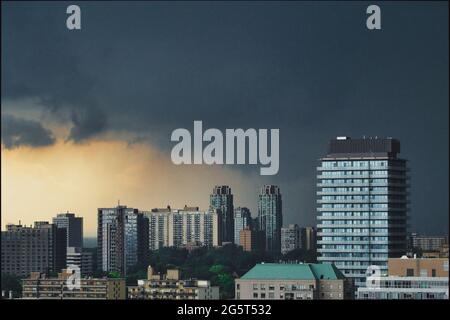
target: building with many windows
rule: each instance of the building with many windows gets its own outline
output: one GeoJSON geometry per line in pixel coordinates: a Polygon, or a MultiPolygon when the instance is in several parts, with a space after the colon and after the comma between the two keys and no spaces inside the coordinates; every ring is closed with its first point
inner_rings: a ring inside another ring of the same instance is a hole
{"type": "Polygon", "coordinates": [[[32,273],[28,279],[22,280],[22,299],[29,299],[64,300],[122,300],[126,299],[126,292],[125,279],[113,278],[81,278],[78,283],[67,280],[74,275],[64,270],[55,278],[48,277],[43,273],[32,273]]]}
{"type": "Polygon", "coordinates": [[[448,236],[432,236],[420,235],[416,233],[412,233],[409,238],[410,243],[409,244],[412,250],[417,250],[421,252],[419,253],[426,252],[440,252],[446,245],[448,249],[448,236]]]}
{"type": "Polygon", "coordinates": [[[406,241],[408,206],[408,174],[407,161],[398,157],[400,150],[400,141],[391,138],[383,139],[373,138],[353,139],[346,137],[339,137],[330,141],[328,154],[319,161],[317,183],[318,223],[317,227],[318,261],[334,263],[346,276],[355,280],[356,287],[364,284],[366,268],[371,265],[378,265],[383,273],[387,273],[388,257],[399,257],[406,253],[406,241]]]}
{"type": "Polygon", "coordinates": [[[82,276],[87,276],[92,275],[93,271],[93,256],[91,252],[86,251],[81,248],[77,247],[67,247],[67,260],[66,258],[68,268],[75,268],[72,266],[76,266],[79,269],[82,276]]]}
{"type": "Polygon", "coordinates": [[[265,249],[265,234],[263,231],[247,228],[240,231],[240,237],[239,244],[243,249],[243,251],[252,252],[263,252],[265,249]]]}
{"type": "Polygon", "coordinates": [[[126,206],[119,205],[114,208],[98,208],[98,230],[97,234],[98,254],[98,265],[101,270],[107,272],[117,272],[122,275],[126,275],[127,269],[136,265],[146,263],[148,255],[148,222],[146,218],[143,214],[139,213],[138,209],[129,208],[126,206]]]}
{"type": "Polygon", "coordinates": [[[221,242],[229,242],[233,243],[235,239],[234,236],[234,216],[233,195],[229,186],[215,186],[211,195],[210,196],[210,211],[215,211],[220,212],[222,221],[221,222],[221,242]]]}
{"type": "Polygon", "coordinates": [[[66,229],[57,228],[56,225],[41,221],[35,222],[34,227],[30,226],[28,227],[20,224],[16,225],[10,224],[6,226],[6,231],[1,231],[1,270],[2,274],[9,274],[26,277],[32,272],[57,272],[66,267],[66,229]]]}
{"type": "Polygon", "coordinates": [[[291,224],[287,227],[281,228],[281,253],[284,254],[297,249],[303,248],[304,236],[304,229],[299,227],[297,224],[291,224]]]}
{"type": "Polygon", "coordinates": [[[351,299],[353,295],[352,281],[349,281],[334,265],[326,263],[322,264],[296,264],[262,263],[256,265],[240,278],[235,280],[235,295],[236,299],[249,300],[262,300],[266,299],[275,300],[303,300],[330,299],[334,300],[351,299]]]}
{"type": "Polygon", "coordinates": [[[153,268],[149,265],[147,279],[138,280],[137,286],[128,286],[128,299],[157,300],[215,300],[219,299],[219,287],[211,286],[210,282],[206,280],[186,279],[184,280],[180,278],[180,271],[176,269],[168,269],[166,274],[159,274],[154,272],[153,268]]]}
{"type": "Polygon", "coordinates": [[[274,185],[265,185],[261,188],[258,200],[258,226],[259,230],[263,231],[265,235],[265,251],[277,253],[281,252],[281,238],[282,216],[282,199],[279,187],[274,185]]]}
{"type": "Polygon", "coordinates": [[[62,213],[53,218],[53,223],[59,228],[65,228],[67,232],[67,247],[83,247],[83,217],[76,217],[75,214],[67,212],[68,213],[62,213]]]}
{"type": "Polygon", "coordinates": [[[448,284],[449,260],[436,258],[429,259],[417,258],[409,258],[405,256],[401,258],[389,259],[388,264],[388,276],[384,275],[370,274],[366,279],[366,286],[358,288],[357,295],[357,299],[415,299],[419,300],[442,299],[449,299],[448,284]]]}
{"type": "Polygon", "coordinates": [[[162,247],[177,247],[200,246],[207,246],[209,247],[221,245],[221,239],[220,235],[221,229],[221,215],[218,210],[200,211],[198,207],[188,207],[186,206],[182,209],[171,209],[170,207],[161,209],[154,208],[150,211],[142,212],[148,220],[148,241],[150,250],[156,250],[162,247]]]}

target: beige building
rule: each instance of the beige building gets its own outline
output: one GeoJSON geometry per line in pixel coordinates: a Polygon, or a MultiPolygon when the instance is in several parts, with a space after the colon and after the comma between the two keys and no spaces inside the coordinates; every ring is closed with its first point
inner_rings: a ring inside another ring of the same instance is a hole
{"type": "Polygon", "coordinates": [[[443,258],[409,258],[403,257],[401,258],[390,258],[388,261],[388,275],[391,276],[416,277],[448,277],[449,273],[449,259],[443,258]]]}
{"type": "Polygon", "coordinates": [[[263,251],[265,245],[264,232],[256,230],[252,230],[248,228],[247,228],[240,231],[240,246],[242,246],[243,250],[246,251],[250,252],[255,251],[263,251]]]}
{"type": "Polygon", "coordinates": [[[252,300],[306,300],[325,299],[323,300],[335,299],[339,300],[346,299],[350,299],[353,295],[353,288],[351,280],[346,279],[343,275],[334,265],[325,263],[321,264],[292,264],[262,263],[256,265],[239,279],[235,280],[235,299],[252,300]]]}
{"type": "Polygon", "coordinates": [[[156,208],[142,213],[148,218],[149,228],[149,246],[150,250],[156,250],[162,247],[176,247],[199,246],[221,246],[221,240],[220,228],[221,222],[220,214],[217,210],[200,211],[198,207],[188,207],[186,206],[182,209],[171,209],[170,207],[160,209],[156,208]]]}
{"type": "Polygon", "coordinates": [[[126,292],[125,279],[119,279],[103,278],[99,279],[89,278],[82,278],[77,286],[72,289],[68,286],[67,280],[72,274],[64,271],[58,274],[58,278],[48,278],[45,274],[36,272],[31,274],[30,278],[22,280],[22,295],[23,299],[56,299],[60,300],[67,299],[96,300],[122,300],[126,298],[126,292]]]}
{"type": "Polygon", "coordinates": [[[138,280],[138,286],[128,286],[128,298],[131,299],[156,300],[214,300],[219,299],[219,287],[211,286],[209,281],[192,279],[186,280],[180,279],[180,271],[176,269],[169,269],[166,274],[156,274],[150,265],[148,269],[147,279],[143,280],[138,280]]]}

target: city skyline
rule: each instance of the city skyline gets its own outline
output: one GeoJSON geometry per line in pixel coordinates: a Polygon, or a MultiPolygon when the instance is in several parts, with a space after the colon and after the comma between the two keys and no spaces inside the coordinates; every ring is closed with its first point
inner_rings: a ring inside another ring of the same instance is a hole
{"type": "Polygon", "coordinates": [[[207,210],[213,185],[229,185],[233,190],[235,207],[248,207],[255,218],[257,212],[259,187],[266,184],[278,185],[283,191],[283,224],[316,225],[316,167],[331,138],[343,135],[357,138],[362,136],[395,137],[402,142],[402,157],[409,160],[411,171],[411,231],[429,234],[448,234],[448,5],[444,3],[411,4],[383,3],[383,29],[379,32],[368,31],[365,25],[366,3],[320,5],[309,3],[260,3],[256,5],[237,3],[168,4],[162,3],[82,3],[83,27],[80,32],[67,30],[65,22],[66,3],[24,5],[2,2],[2,189],[1,223],[4,230],[6,223],[32,223],[37,218],[49,220],[58,213],[69,211],[83,217],[86,236],[95,236],[97,209],[120,202],[138,208],[198,206],[207,210]],[[170,134],[174,129],[191,127],[194,120],[201,120],[206,128],[280,128],[280,167],[278,175],[261,177],[258,166],[244,165],[237,166],[173,165],[170,158],[170,134]]]}

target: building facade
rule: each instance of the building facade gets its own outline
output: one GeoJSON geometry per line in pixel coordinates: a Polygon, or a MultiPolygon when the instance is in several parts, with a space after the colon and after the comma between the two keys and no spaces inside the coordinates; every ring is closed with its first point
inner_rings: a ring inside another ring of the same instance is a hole
{"type": "Polygon", "coordinates": [[[93,271],[93,256],[91,252],[85,251],[81,248],[77,247],[67,247],[67,254],[66,259],[68,268],[73,268],[74,265],[79,269],[82,276],[87,276],[92,275],[93,271]]]}
{"type": "Polygon", "coordinates": [[[277,253],[281,252],[281,238],[282,216],[282,199],[279,187],[274,185],[266,185],[261,188],[258,200],[258,228],[265,233],[265,250],[269,252],[277,253]]]}
{"type": "Polygon", "coordinates": [[[1,273],[11,274],[23,277],[28,277],[31,272],[57,272],[66,267],[66,229],[58,229],[56,225],[45,222],[35,222],[34,227],[30,226],[14,225],[11,224],[7,225],[6,230],[1,232],[1,273]]]}
{"type": "Polygon", "coordinates": [[[211,195],[210,196],[210,211],[216,210],[221,213],[221,241],[234,243],[234,216],[233,195],[229,186],[215,186],[211,195]]]}
{"type": "Polygon", "coordinates": [[[240,243],[240,231],[244,229],[251,229],[252,227],[252,219],[251,214],[249,209],[245,207],[239,207],[234,210],[234,240],[233,242],[237,245],[241,244],[240,243]]]}
{"type": "Polygon", "coordinates": [[[210,281],[202,280],[189,279],[185,280],[181,279],[179,270],[175,269],[171,269],[167,270],[167,274],[158,274],[154,272],[151,266],[149,266],[147,279],[142,280],[138,280],[138,286],[128,286],[128,299],[153,300],[215,300],[219,299],[219,287],[211,286],[210,281]]]}
{"type": "Polygon", "coordinates": [[[317,242],[316,235],[316,229],[313,227],[305,227],[304,230],[304,249],[307,250],[311,250],[315,251],[316,249],[316,240],[317,242]]]}
{"type": "Polygon", "coordinates": [[[412,233],[410,236],[410,245],[413,250],[418,250],[421,252],[441,252],[443,247],[448,246],[448,236],[430,236],[420,235],[416,233],[412,233]]]}
{"type": "Polygon", "coordinates": [[[257,251],[261,252],[265,250],[265,234],[263,231],[247,228],[240,231],[240,239],[239,244],[243,249],[243,251],[252,252],[257,252],[257,251]]]}
{"type": "Polygon", "coordinates": [[[156,250],[162,247],[176,247],[199,246],[205,246],[212,247],[221,245],[221,215],[218,210],[200,211],[198,207],[188,207],[186,206],[182,209],[171,209],[170,207],[162,209],[153,209],[148,212],[143,212],[147,219],[149,224],[148,241],[150,250],[156,250]]]}
{"type": "Polygon", "coordinates": [[[317,227],[318,261],[334,263],[346,276],[354,279],[356,286],[364,285],[366,269],[371,265],[378,265],[383,273],[387,273],[388,257],[399,257],[406,253],[406,239],[408,208],[408,174],[407,161],[398,157],[400,150],[400,141],[393,139],[381,139],[375,138],[353,139],[346,137],[339,137],[330,141],[328,154],[319,161],[317,181],[318,223],[317,227]]]}
{"type": "Polygon", "coordinates": [[[326,300],[330,299],[334,300],[351,299],[353,292],[352,282],[345,278],[343,274],[332,264],[291,264],[263,263],[258,264],[239,279],[235,279],[235,298],[245,300],[312,300],[321,299],[326,300]]]}
{"type": "Polygon", "coordinates": [[[67,232],[67,247],[83,247],[83,217],[76,217],[75,214],[67,212],[68,213],[62,213],[53,218],[53,223],[59,228],[65,228],[67,232]]]}
{"type": "Polygon", "coordinates": [[[98,230],[97,234],[98,254],[98,265],[102,271],[109,272],[117,272],[122,275],[126,275],[127,269],[139,264],[145,264],[148,257],[148,223],[147,218],[136,209],[130,208],[120,205],[114,208],[98,208],[98,230]]]}
{"type": "Polygon", "coordinates": [[[63,300],[67,299],[88,300],[122,300],[126,299],[126,292],[125,279],[119,279],[103,278],[99,279],[91,278],[81,278],[77,287],[69,287],[67,279],[73,274],[63,271],[55,278],[50,278],[42,273],[32,273],[29,279],[22,280],[22,299],[29,299],[63,300]]]}
{"type": "Polygon", "coordinates": [[[420,300],[449,299],[448,284],[449,260],[436,258],[429,259],[419,258],[409,258],[405,256],[401,258],[391,258],[388,262],[388,276],[370,276],[366,278],[366,286],[358,288],[357,295],[357,299],[415,299],[420,300]]]}
{"type": "Polygon", "coordinates": [[[291,251],[303,248],[304,236],[304,229],[299,227],[297,224],[291,224],[287,227],[281,228],[281,253],[286,254],[291,251]]]}

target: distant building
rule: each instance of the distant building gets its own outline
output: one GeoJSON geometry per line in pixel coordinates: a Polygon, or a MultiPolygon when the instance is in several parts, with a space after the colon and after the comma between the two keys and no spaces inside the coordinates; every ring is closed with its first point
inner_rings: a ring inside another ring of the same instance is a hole
{"type": "Polygon", "coordinates": [[[309,300],[350,299],[353,295],[352,283],[332,264],[293,264],[261,263],[254,267],[239,279],[235,279],[235,289],[236,299],[249,300],[309,300]]]}
{"type": "Polygon", "coordinates": [[[449,299],[448,289],[449,259],[434,259],[408,258],[405,256],[401,258],[389,259],[388,264],[389,271],[388,275],[376,276],[372,275],[366,279],[366,286],[357,288],[357,299],[415,299],[420,300],[445,299],[449,299]]]}
{"type": "Polygon", "coordinates": [[[68,213],[62,213],[53,218],[53,223],[59,228],[65,228],[67,231],[67,247],[83,247],[83,217],[76,217],[75,214],[67,212],[68,213]]]}
{"type": "Polygon", "coordinates": [[[211,195],[210,196],[210,210],[212,211],[216,210],[220,212],[221,216],[221,242],[234,242],[234,216],[233,195],[229,186],[215,186],[211,195]]]}
{"type": "Polygon", "coordinates": [[[249,209],[245,207],[239,207],[234,210],[234,243],[237,245],[241,244],[240,243],[240,231],[244,229],[248,229],[252,228],[252,221],[251,214],[249,209]]]}
{"type": "Polygon", "coordinates": [[[330,141],[328,153],[321,159],[318,168],[317,184],[318,222],[317,228],[318,246],[318,261],[334,263],[347,277],[354,279],[356,286],[365,285],[365,270],[371,265],[378,265],[383,272],[387,273],[387,262],[389,257],[400,257],[406,253],[406,244],[407,220],[409,208],[409,180],[407,160],[399,158],[400,141],[390,138],[374,138],[352,139],[348,137],[338,137],[330,141]]]}
{"type": "Polygon", "coordinates": [[[170,207],[161,209],[156,208],[149,211],[142,212],[148,220],[148,243],[150,250],[156,250],[163,247],[189,247],[206,246],[211,247],[221,245],[220,237],[221,225],[221,216],[218,210],[200,211],[198,207],[188,207],[186,206],[182,209],[171,209],[170,207]]]}
{"type": "Polygon", "coordinates": [[[287,227],[281,228],[281,253],[286,254],[291,251],[302,248],[302,244],[304,240],[304,229],[300,228],[297,224],[291,224],[287,227]]]}
{"type": "Polygon", "coordinates": [[[128,298],[131,299],[158,300],[214,300],[219,299],[219,287],[211,286],[210,282],[205,280],[188,279],[184,280],[180,278],[180,271],[176,269],[171,269],[167,270],[167,274],[155,274],[151,266],[149,265],[147,279],[143,280],[138,280],[138,286],[128,286],[128,298]]]}
{"type": "Polygon", "coordinates": [[[83,249],[78,247],[67,247],[67,267],[73,268],[72,266],[78,267],[80,271],[82,276],[92,275],[93,271],[93,256],[91,252],[83,251],[83,249]]]}
{"type": "Polygon", "coordinates": [[[66,267],[66,241],[67,243],[66,229],[58,229],[56,225],[45,222],[35,222],[34,228],[20,225],[16,225],[8,224],[6,231],[1,231],[1,272],[16,275],[22,277],[26,277],[32,272],[57,272],[66,267]]]}
{"type": "Polygon", "coordinates": [[[263,231],[246,228],[240,231],[240,239],[239,244],[243,249],[245,251],[249,252],[264,251],[265,249],[265,234],[263,231]]]}
{"type": "Polygon", "coordinates": [[[265,185],[261,188],[258,200],[258,229],[265,232],[265,251],[276,253],[281,253],[281,238],[282,216],[282,199],[279,187],[274,185],[265,185]]]}
{"type": "Polygon", "coordinates": [[[30,278],[22,280],[22,295],[23,299],[43,299],[64,300],[68,299],[87,300],[121,300],[126,299],[126,292],[125,279],[119,279],[103,278],[99,279],[91,278],[81,278],[79,284],[79,288],[69,288],[67,284],[67,280],[72,274],[64,271],[59,273],[57,278],[48,278],[44,273],[32,273],[30,278]]]}
{"type": "Polygon", "coordinates": [[[148,222],[144,215],[138,212],[138,209],[129,208],[120,205],[114,208],[98,208],[98,230],[97,234],[98,252],[98,265],[101,270],[107,272],[117,272],[123,275],[127,275],[127,269],[136,265],[146,263],[148,252],[148,222]]]}
{"type": "Polygon", "coordinates": [[[313,227],[305,227],[304,230],[304,249],[307,250],[311,250],[315,251],[316,249],[316,229],[313,227]]]}
{"type": "Polygon", "coordinates": [[[410,236],[410,245],[413,250],[418,250],[422,253],[423,252],[438,252],[442,251],[443,247],[448,246],[448,236],[430,236],[420,235],[416,233],[412,233],[410,236]]]}

